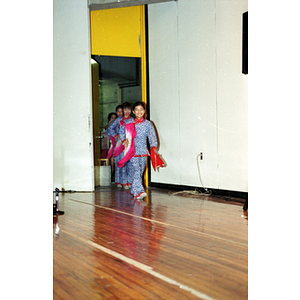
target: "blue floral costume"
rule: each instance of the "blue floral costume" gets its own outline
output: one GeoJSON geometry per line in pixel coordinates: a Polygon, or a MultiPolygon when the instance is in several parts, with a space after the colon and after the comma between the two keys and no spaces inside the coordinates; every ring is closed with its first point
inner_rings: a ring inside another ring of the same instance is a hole
{"type": "MultiPolygon", "coordinates": [[[[132,184],[133,176],[133,170],[132,165],[129,160],[128,162],[126,162],[122,168],[119,168],[121,173],[121,183],[123,186],[126,185],[130,185],[132,184]]],[[[120,122],[119,130],[119,134],[122,130],[121,128],[124,128],[125,124],[132,123],[134,120],[134,118],[130,117],[126,118],[123,118],[120,122]]],[[[122,153],[122,159],[124,155],[124,150],[122,153]]]]}
{"type": "MultiPolygon", "coordinates": [[[[114,157],[115,167],[115,184],[124,186],[132,183],[132,176],[130,176],[129,168],[129,164],[125,164],[124,167],[120,168],[116,165],[123,157],[123,152],[116,156],[114,157]]],[[[115,146],[118,140],[120,128],[120,122],[128,123],[129,122],[134,120],[130,117],[126,119],[121,116],[111,122],[106,130],[106,134],[110,140],[111,135],[115,140],[115,146]]]]}
{"type": "MultiPolygon", "coordinates": [[[[134,119],[135,127],[136,132],[136,136],[134,140],[135,150],[135,154],[130,160],[131,166],[133,170],[133,179],[131,189],[131,193],[134,197],[138,197],[145,192],[142,182],[143,174],[145,169],[147,156],[149,156],[149,151],[148,151],[146,142],[147,138],[151,148],[153,147],[157,147],[157,139],[154,127],[150,121],[143,118],[141,119],[134,119]]],[[[125,126],[122,126],[119,134],[122,141],[126,140],[125,131],[125,126]]]]}

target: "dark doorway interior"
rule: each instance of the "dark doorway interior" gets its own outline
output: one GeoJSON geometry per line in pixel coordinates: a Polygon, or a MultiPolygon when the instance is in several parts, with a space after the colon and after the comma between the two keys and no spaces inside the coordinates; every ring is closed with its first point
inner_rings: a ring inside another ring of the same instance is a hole
{"type": "Polygon", "coordinates": [[[142,96],[141,89],[141,58],[129,57],[103,56],[92,55],[92,57],[99,65],[99,100],[100,122],[100,129],[103,130],[108,120],[108,114],[115,111],[116,106],[125,102],[133,103],[141,100],[142,96]]]}

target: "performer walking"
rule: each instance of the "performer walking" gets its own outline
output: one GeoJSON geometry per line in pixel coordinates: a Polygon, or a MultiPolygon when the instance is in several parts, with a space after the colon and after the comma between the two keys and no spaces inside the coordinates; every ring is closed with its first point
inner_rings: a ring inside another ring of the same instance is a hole
{"type": "Polygon", "coordinates": [[[129,175],[133,173],[129,169],[129,162],[124,166],[123,164],[122,168],[117,167],[117,163],[123,158],[124,152],[123,154],[124,147],[119,136],[120,127],[125,124],[134,120],[130,117],[131,109],[131,104],[127,102],[122,105],[123,111],[123,115],[118,117],[118,118],[111,122],[105,132],[112,142],[111,150],[110,148],[107,158],[111,157],[113,155],[115,163],[115,183],[118,187],[122,187],[128,190],[131,186],[132,180],[132,176],[129,175]]]}
{"type": "Polygon", "coordinates": [[[151,122],[151,121],[144,119],[145,110],[145,104],[142,102],[136,102],[133,107],[133,112],[136,117],[135,119],[124,126],[121,127],[119,134],[125,148],[124,153],[124,157],[117,163],[118,167],[122,167],[129,159],[133,170],[133,179],[131,189],[131,193],[135,199],[140,200],[147,196],[142,183],[142,179],[146,163],[146,159],[149,154],[146,143],[147,139],[150,145],[151,153],[151,159],[154,170],[158,167],[163,167],[164,163],[156,152],[157,148],[157,139],[154,127],[151,122]]]}

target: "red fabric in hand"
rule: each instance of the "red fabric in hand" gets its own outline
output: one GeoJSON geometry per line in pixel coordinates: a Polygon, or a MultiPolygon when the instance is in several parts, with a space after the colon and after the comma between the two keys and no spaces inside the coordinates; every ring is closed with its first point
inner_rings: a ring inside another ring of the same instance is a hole
{"type": "Polygon", "coordinates": [[[151,149],[151,153],[150,156],[152,165],[155,172],[156,172],[157,167],[164,167],[164,163],[160,157],[156,152],[157,148],[156,147],[152,147],[151,149]]]}
{"type": "Polygon", "coordinates": [[[135,153],[135,149],[134,140],[136,136],[135,124],[133,123],[127,123],[129,124],[125,124],[125,131],[126,139],[127,139],[129,143],[127,147],[124,151],[124,155],[122,159],[117,163],[117,165],[119,168],[123,167],[125,163],[131,159],[134,155],[135,153]]]}

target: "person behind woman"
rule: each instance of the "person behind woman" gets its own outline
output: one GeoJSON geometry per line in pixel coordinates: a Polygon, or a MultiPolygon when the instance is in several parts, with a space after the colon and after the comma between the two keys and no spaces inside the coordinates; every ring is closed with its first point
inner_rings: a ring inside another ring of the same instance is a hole
{"type": "Polygon", "coordinates": [[[115,120],[117,118],[117,114],[113,112],[111,113],[109,113],[108,116],[108,121],[107,125],[104,126],[105,129],[107,129],[107,128],[111,122],[115,120]]]}
{"type": "MultiPolygon", "coordinates": [[[[121,185],[122,185],[124,189],[130,189],[132,184],[133,174],[133,170],[130,162],[128,160],[121,169],[121,185]]],[[[131,104],[127,102],[126,101],[123,105],[123,117],[121,121],[120,120],[120,125],[119,132],[122,130],[120,129],[126,125],[124,124],[132,123],[135,119],[130,116],[131,112],[131,104]]],[[[124,151],[122,154],[122,159],[124,156],[124,151]]]]}
{"type": "MultiPolygon", "coordinates": [[[[105,131],[106,130],[110,123],[113,121],[117,118],[117,114],[113,112],[112,112],[108,114],[108,121],[107,125],[104,126],[105,131]]],[[[115,164],[113,156],[111,156],[109,160],[110,160],[111,170],[111,177],[114,178],[115,166],[115,164]]],[[[110,143],[111,143],[109,139],[108,140],[108,145],[110,145],[110,143]]],[[[108,138],[105,132],[105,136],[106,140],[108,138]]]]}
{"type": "Polygon", "coordinates": [[[119,105],[116,107],[116,111],[117,117],[123,116],[123,105],[121,105],[123,104],[119,105]]]}
{"type": "Polygon", "coordinates": [[[115,154],[116,151],[115,151],[121,142],[119,135],[120,127],[121,126],[129,122],[129,121],[133,121],[133,119],[130,115],[131,111],[131,107],[130,103],[127,102],[122,105],[123,109],[123,113],[124,115],[120,116],[111,123],[108,127],[106,131],[107,134],[109,138],[111,137],[115,139],[114,159],[115,163],[115,184],[117,184],[117,187],[123,187],[124,189],[128,189],[131,187],[132,177],[130,174],[129,163],[128,163],[121,167],[122,168],[117,167],[117,163],[123,158],[123,150],[121,153],[115,154]]]}
{"type": "MultiPolygon", "coordinates": [[[[141,101],[134,103],[133,112],[136,117],[133,121],[135,129],[134,148],[134,154],[130,161],[133,172],[133,179],[131,189],[131,193],[136,200],[140,200],[147,196],[142,183],[143,175],[145,169],[147,157],[149,153],[146,142],[147,138],[151,149],[151,154],[158,155],[154,153],[157,148],[157,138],[153,124],[149,120],[143,119],[146,111],[145,104],[141,101]]],[[[125,126],[122,126],[120,132],[120,137],[122,140],[126,151],[127,147],[129,147],[129,142],[126,138],[125,126]]],[[[123,164],[121,162],[118,166],[123,164]]],[[[163,166],[163,163],[160,165],[163,166]]],[[[156,165],[155,168],[156,171],[156,165]]]]}
{"type": "MultiPolygon", "coordinates": [[[[119,130],[119,126],[120,122],[123,117],[123,106],[119,104],[116,108],[116,113],[118,117],[116,119],[109,123],[107,128],[106,129],[106,134],[109,140],[113,139],[114,144],[114,148],[113,151],[114,151],[116,146],[119,135],[118,136],[119,130]]],[[[118,187],[122,187],[121,183],[120,182],[120,168],[117,167],[117,162],[123,157],[120,155],[116,156],[111,156],[114,162],[114,167],[115,183],[118,187]]]]}

